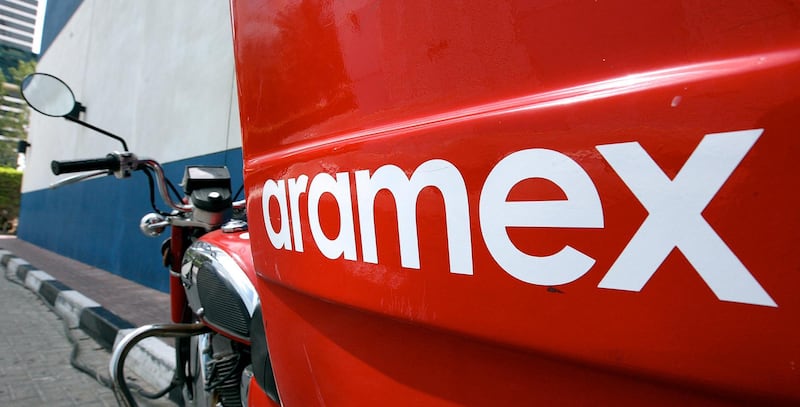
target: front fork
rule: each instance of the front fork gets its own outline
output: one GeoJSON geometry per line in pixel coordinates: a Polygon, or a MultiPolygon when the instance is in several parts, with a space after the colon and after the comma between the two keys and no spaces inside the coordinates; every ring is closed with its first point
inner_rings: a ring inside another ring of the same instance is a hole
{"type": "MultiPolygon", "coordinates": [[[[126,383],[124,375],[124,362],[131,349],[144,339],[155,336],[175,338],[176,362],[174,382],[195,385],[187,380],[184,368],[189,359],[190,351],[190,337],[212,332],[213,331],[202,323],[193,323],[193,313],[189,307],[185,291],[181,281],[180,271],[184,254],[189,245],[189,239],[190,229],[172,225],[168,253],[165,253],[165,262],[170,270],[170,300],[172,324],[156,324],[140,327],[124,337],[114,349],[109,366],[115,397],[121,406],[137,406],[126,383]]],[[[276,405],[256,383],[250,378],[246,386],[249,391],[244,391],[242,395],[256,401],[258,405],[276,405]]]]}
{"type": "Polygon", "coordinates": [[[169,281],[171,316],[173,323],[182,323],[189,322],[191,318],[187,313],[188,303],[185,290],[182,284],[180,275],[183,256],[188,246],[188,236],[185,235],[188,230],[186,228],[172,225],[171,230],[171,236],[169,244],[169,252],[165,257],[165,261],[169,261],[170,276],[169,281]]]}
{"type": "Polygon", "coordinates": [[[131,349],[142,340],[152,336],[177,338],[175,342],[177,381],[186,381],[182,370],[188,354],[188,337],[211,332],[203,323],[188,323],[191,319],[191,315],[188,311],[188,303],[185,291],[181,282],[180,272],[183,255],[188,245],[187,228],[173,225],[171,227],[168,253],[164,253],[165,265],[169,267],[170,273],[169,281],[170,293],[170,313],[173,324],[155,324],[143,326],[126,335],[114,349],[109,365],[110,374],[112,379],[113,391],[120,406],[137,406],[126,383],[124,375],[124,362],[131,349]]]}

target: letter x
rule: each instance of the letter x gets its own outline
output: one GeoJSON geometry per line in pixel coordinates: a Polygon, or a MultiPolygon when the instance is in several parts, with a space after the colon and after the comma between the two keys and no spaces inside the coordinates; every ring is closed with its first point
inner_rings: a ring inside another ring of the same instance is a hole
{"type": "Polygon", "coordinates": [[[763,129],[707,134],[674,179],[670,180],[639,143],[634,142],[596,146],[600,152],[649,213],[644,222],[599,284],[601,288],[640,291],[675,247],[680,250],[713,292],[720,300],[776,307],[777,305],[701,214],[762,133],[763,129]]]}

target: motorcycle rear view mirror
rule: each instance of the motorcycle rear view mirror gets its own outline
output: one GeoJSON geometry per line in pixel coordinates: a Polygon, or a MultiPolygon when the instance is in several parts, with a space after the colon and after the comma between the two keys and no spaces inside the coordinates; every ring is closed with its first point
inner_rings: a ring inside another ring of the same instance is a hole
{"type": "Polygon", "coordinates": [[[124,139],[114,134],[83,121],[79,117],[80,113],[86,110],[76,99],[69,86],[60,79],[52,75],[44,73],[33,73],[24,78],[21,84],[21,92],[24,99],[29,106],[38,112],[47,116],[64,118],[117,140],[122,144],[124,152],[129,150],[124,139]]]}
{"type": "Polygon", "coordinates": [[[22,95],[28,105],[38,112],[51,117],[63,117],[68,115],[75,109],[76,101],[73,92],[63,81],[56,77],[48,74],[40,73],[34,73],[26,77],[22,82],[22,95]]]}

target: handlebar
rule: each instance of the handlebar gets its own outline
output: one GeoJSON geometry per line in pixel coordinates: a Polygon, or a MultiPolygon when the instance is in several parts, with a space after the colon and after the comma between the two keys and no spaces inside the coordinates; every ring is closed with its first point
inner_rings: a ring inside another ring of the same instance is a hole
{"type": "MultiPolygon", "coordinates": [[[[119,179],[131,177],[132,172],[146,168],[153,171],[160,195],[166,204],[173,209],[182,212],[192,212],[193,206],[173,201],[167,189],[167,181],[162,168],[158,162],[150,159],[138,159],[135,154],[128,152],[116,152],[108,154],[105,158],[68,161],[59,161],[55,160],[51,162],[51,169],[54,175],[59,175],[65,173],[98,170],[106,171],[110,174],[114,174],[119,179]]],[[[67,182],[74,182],[71,178],[67,182]]],[[[98,174],[90,174],[93,176],[98,174]]]]}
{"type": "MultiPolygon", "coordinates": [[[[128,178],[134,171],[148,168],[154,173],[159,193],[166,204],[173,209],[182,212],[189,212],[193,211],[193,206],[174,201],[168,191],[166,178],[162,167],[157,161],[145,158],[139,159],[131,152],[114,152],[103,158],[71,161],[59,161],[55,160],[51,162],[51,170],[56,176],[65,173],[97,170],[106,171],[113,174],[118,178],[128,178]]],[[[95,173],[64,180],[62,182],[71,183],[89,177],[99,175],[95,173]]],[[[243,209],[247,203],[243,200],[231,203],[234,209],[243,209]]]]}
{"type": "Polygon", "coordinates": [[[66,173],[80,172],[97,170],[118,171],[120,168],[120,162],[119,158],[109,153],[106,157],[98,159],[74,160],[63,161],[53,160],[51,163],[51,169],[54,175],[58,175],[66,173]]]}

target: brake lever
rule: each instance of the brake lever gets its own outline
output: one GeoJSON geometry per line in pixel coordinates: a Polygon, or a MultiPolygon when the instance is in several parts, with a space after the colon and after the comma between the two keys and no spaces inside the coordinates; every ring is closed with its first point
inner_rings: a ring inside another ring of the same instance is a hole
{"type": "Polygon", "coordinates": [[[101,176],[102,175],[110,175],[111,173],[106,170],[93,171],[95,172],[84,173],[68,177],[55,182],[49,185],[49,188],[52,189],[58,188],[62,186],[71,184],[79,182],[88,179],[101,176]]]}

